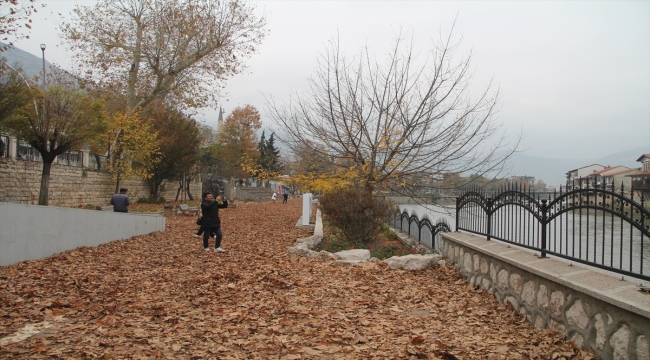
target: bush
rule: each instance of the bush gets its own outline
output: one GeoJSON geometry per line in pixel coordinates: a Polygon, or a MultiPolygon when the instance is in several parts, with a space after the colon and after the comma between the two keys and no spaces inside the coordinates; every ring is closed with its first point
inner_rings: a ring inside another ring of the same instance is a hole
{"type": "Polygon", "coordinates": [[[151,197],[149,198],[142,197],[137,200],[137,203],[144,204],[160,204],[165,203],[165,198],[161,197],[156,199],[156,198],[151,197]]]}
{"type": "Polygon", "coordinates": [[[380,226],[380,230],[378,234],[372,236],[371,242],[364,244],[357,243],[353,244],[341,238],[341,233],[332,227],[327,223],[323,223],[330,232],[323,239],[323,241],[313,250],[317,251],[324,250],[332,253],[352,249],[368,249],[373,257],[380,259],[386,259],[395,256],[401,256],[413,253],[413,250],[401,243],[397,236],[388,226],[384,224],[380,226]]]}
{"type": "Polygon", "coordinates": [[[339,240],[351,244],[361,244],[366,245],[373,241],[373,235],[377,235],[382,224],[386,222],[393,211],[390,202],[378,198],[365,188],[357,187],[350,187],[334,192],[329,192],[321,196],[319,200],[324,219],[335,228],[339,240]]]}

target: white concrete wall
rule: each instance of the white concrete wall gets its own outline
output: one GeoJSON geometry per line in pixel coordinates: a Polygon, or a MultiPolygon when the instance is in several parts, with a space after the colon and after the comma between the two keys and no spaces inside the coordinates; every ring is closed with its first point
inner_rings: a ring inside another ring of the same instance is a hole
{"type": "Polygon", "coordinates": [[[4,266],[17,263],[21,261],[37,259],[46,257],[82,246],[95,246],[113,241],[165,230],[165,218],[159,215],[150,215],[130,213],[118,213],[103,211],[8,203],[0,202],[0,266],[4,266]]]}

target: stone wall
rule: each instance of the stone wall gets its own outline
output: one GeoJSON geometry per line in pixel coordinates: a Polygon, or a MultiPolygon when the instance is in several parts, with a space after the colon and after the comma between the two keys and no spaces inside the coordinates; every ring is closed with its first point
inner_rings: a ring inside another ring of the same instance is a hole
{"type": "Polygon", "coordinates": [[[463,233],[455,232],[442,234],[441,253],[462,272],[470,283],[491,293],[502,303],[507,303],[524,315],[538,329],[549,328],[563,334],[581,347],[590,347],[603,359],[650,359],[650,295],[641,293],[636,285],[593,270],[553,259],[536,257],[532,252],[512,248],[504,244],[463,233]]]}
{"type": "MultiPolygon", "coordinates": [[[[50,176],[49,199],[49,205],[68,207],[107,205],[115,189],[115,182],[109,173],[76,167],[53,164],[50,176]]],[[[42,163],[38,162],[0,158],[0,201],[7,202],[29,204],[37,204],[41,181],[42,163]]],[[[137,179],[127,179],[121,181],[121,187],[129,188],[129,196],[133,202],[142,197],[151,197],[151,187],[148,181],[137,179]]],[[[160,193],[166,200],[174,200],[178,186],[177,181],[166,184],[164,191],[160,193]]],[[[200,197],[201,184],[198,180],[190,185],[193,196],[200,197]]]]}

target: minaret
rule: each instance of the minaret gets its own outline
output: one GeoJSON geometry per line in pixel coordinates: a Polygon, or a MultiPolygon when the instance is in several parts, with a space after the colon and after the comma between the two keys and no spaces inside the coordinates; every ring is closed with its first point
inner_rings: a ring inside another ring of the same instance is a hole
{"type": "Polygon", "coordinates": [[[222,128],[223,124],[223,116],[222,109],[220,106],[218,118],[217,133],[217,135],[222,128]]]}

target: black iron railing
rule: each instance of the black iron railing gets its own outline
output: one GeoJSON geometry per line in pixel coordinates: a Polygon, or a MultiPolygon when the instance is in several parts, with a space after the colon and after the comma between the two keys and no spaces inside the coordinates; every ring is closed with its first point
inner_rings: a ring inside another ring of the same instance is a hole
{"type": "Polygon", "coordinates": [[[488,193],[477,190],[469,190],[456,199],[456,230],[462,230],[486,236],[488,240],[495,239],[538,251],[543,258],[549,254],[623,274],[650,280],[650,211],[646,210],[643,196],[636,202],[633,191],[630,197],[625,196],[623,187],[619,190],[607,188],[581,188],[563,192],[561,188],[559,192],[545,193],[532,192],[515,186],[488,193]]]}
{"type": "Polygon", "coordinates": [[[421,244],[433,249],[440,249],[440,233],[445,232],[449,232],[452,230],[446,220],[440,219],[434,224],[425,214],[421,220],[415,215],[410,215],[405,211],[401,213],[398,210],[391,219],[390,223],[393,227],[397,228],[406,233],[412,238],[416,240],[421,244]]]}

